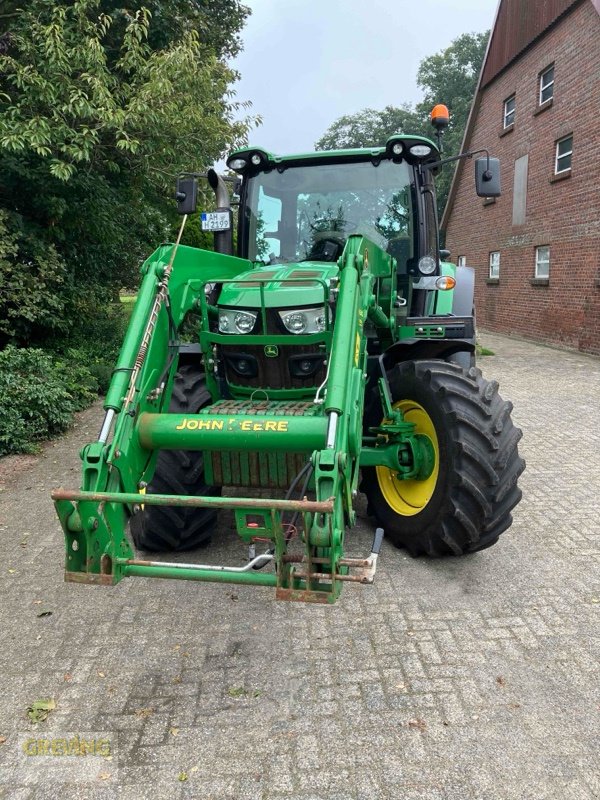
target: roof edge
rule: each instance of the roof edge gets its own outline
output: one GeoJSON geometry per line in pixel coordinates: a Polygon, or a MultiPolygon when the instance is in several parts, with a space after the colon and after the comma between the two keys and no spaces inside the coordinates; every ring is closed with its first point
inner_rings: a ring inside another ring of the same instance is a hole
{"type": "MultiPolygon", "coordinates": [[[[587,0],[574,0],[567,9],[557,17],[537,36],[520,51],[490,80],[483,86],[482,82],[490,49],[503,0],[499,0],[485,55],[483,60],[479,78],[461,146],[461,153],[464,150],[472,134],[474,125],[481,101],[482,92],[495,82],[508,69],[512,66],[532,47],[553,28],[561,22],[564,18],[587,0]]],[[[457,164],[440,225],[441,229],[446,230],[455,199],[464,164],[461,159],[457,164]]],[[[600,0],[590,0],[594,8],[600,13],[600,0]]]]}
{"type": "MultiPolygon", "coordinates": [[[[517,62],[544,37],[577,7],[583,4],[589,0],[570,0],[570,4],[549,23],[544,28],[516,53],[493,75],[481,87],[483,90],[489,86],[508,70],[517,62]]],[[[600,0],[590,0],[594,8],[600,11],[600,0]]]]}

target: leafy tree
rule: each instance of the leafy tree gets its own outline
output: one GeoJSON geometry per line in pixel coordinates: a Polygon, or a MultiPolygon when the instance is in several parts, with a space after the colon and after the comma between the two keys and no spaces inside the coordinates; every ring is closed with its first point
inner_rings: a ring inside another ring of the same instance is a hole
{"type": "Polygon", "coordinates": [[[243,142],[252,120],[234,121],[240,105],[234,101],[231,86],[237,75],[222,60],[239,49],[238,33],[249,11],[235,0],[149,0],[144,8],[129,11],[108,0],[31,0],[24,8],[8,3],[0,49],[0,205],[4,244],[0,251],[0,346],[11,339],[21,344],[44,339],[53,331],[63,333],[84,321],[123,286],[135,286],[139,261],[161,241],[170,237],[174,219],[171,199],[174,176],[182,170],[203,171],[226,150],[243,142]]]}
{"type": "MultiPolygon", "coordinates": [[[[450,110],[450,122],[444,136],[444,150],[449,155],[459,153],[472,102],[474,97],[490,31],[482,33],[464,34],[455,39],[448,48],[423,60],[420,65],[417,75],[417,83],[424,91],[423,99],[416,109],[422,116],[428,114],[435,104],[444,103],[450,110]]],[[[437,180],[438,206],[440,214],[445,206],[456,165],[447,165],[437,180]]]]}
{"type": "MultiPolygon", "coordinates": [[[[214,54],[219,58],[230,58],[236,56],[241,49],[242,45],[239,33],[251,11],[237,0],[143,0],[143,7],[147,9],[152,19],[152,24],[149,30],[147,42],[153,50],[161,50],[169,47],[172,42],[179,40],[189,31],[194,31],[202,43],[209,43],[214,54]]],[[[119,53],[119,43],[128,24],[132,17],[132,10],[123,7],[123,0],[101,0],[99,8],[101,12],[111,15],[113,21],[111,42],[113,55],[119,53]]]]}
{"type": "Polygon", "coordinates": [[[365,109],[353,115],[345,115],[335,121],[314,146],[319,150],[326,150],[376,146],[382,146],[392,133],[409,133],[425,135],[425,128],[423,119],[408,103],[398,107],[388,106],[381,111],[370,108],[365,109]]]}
{"type": "MultiPolygon", "coordinates": [[[[423,60],[418,70],[417,81],[424,93],[423,100],[414,107],[405,103],[398,107],[388,106],[381,111],[373,109],[364,109],[356,114],[344,116],[335,121],[315,144],[316,149],[336,149],[382,145],[391,134],[402,133],[433,137],[433,131],[429,121],[429,114],[434,104],[443,103],[448,106],[450,113],[450,122],[444,138],[444,149],[447,154],[458,154],[486,48],[489,32],[475,34],[463,34],[453,41],[449,47],[423,60]]],[[[437,180],[438,209],[441,213],[445,205],[455,167],[447,165],[437,180]]]]}

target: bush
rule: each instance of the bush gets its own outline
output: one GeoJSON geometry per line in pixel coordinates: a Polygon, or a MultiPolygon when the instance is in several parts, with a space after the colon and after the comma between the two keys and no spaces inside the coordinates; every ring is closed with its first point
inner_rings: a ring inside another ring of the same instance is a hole
{"type": "Polygon", "coordinates": [[[75,391],[77,384],[91,389],[91,383],[86,382],[91,374],[94,380],[95,391],[103,395],[107,392],[110,381],[125,334],[133,303],[126,304],[115,302],[96,308],[86,306],[83,301],[81,306],[74,310],[75,322],[68,335],[50,342],[49,347],[56,356],[57,360],[64,364],[72,373],[70,377],[70,388],[75,391]],[[85,367],[85,373],[79,376],[77,372],[79,366],[85,367]]]}
{"type": "Polygon", "coordinates": [[[74,349],[69,349],[64,357],[55,361],[55,369],[72,400],[74,410],[81,410],[89,406],[98,395],[99,384],[90,367],[85,366],[87,358],[85,353],[74,349]]]}
{"type": "Polygon", "coordinates": [[[38,449],[36,443],[66,430],[72,421],[73,412],[82,408],[91,402],[97,391],[97,382],[85,366],[64,360],[57,361],[49,354],[40,349],[28,348],[20,349],[10,346],[0,353],[0,456],[12,453],[33,453],[38,449]]]}
{"type": "Polygon", "coordinates": [[[112,376],[114,367],[114,362],[109,363],[102,361],[95,361],[90,363],[88,369],[95,379],[98,386],[98,393],[101,395],[105,395],[108,390],[112,376]]]}
{"type": "Polygon", "coordinates": [[[44,332],[46,337],[50,331],[60,335],[67,327],[63,318],[65,307],[64,303],[66,264],[52,243],[45,242],[43,232],[33,223],[25,224],[20,215],[0,209],[0,347],[10,341],[26,342],[36,333],[44,332]]]}
{"type": "Polygon", "coordinates": [[[67,346],[84,350],[96,359],[108,362],[113,366],[118,356],[127,328],[133,304],[125,305],[117,300],[98,308],[77,309],[77,314],[80,321],[75,324],[66,342],[67,346]]]}

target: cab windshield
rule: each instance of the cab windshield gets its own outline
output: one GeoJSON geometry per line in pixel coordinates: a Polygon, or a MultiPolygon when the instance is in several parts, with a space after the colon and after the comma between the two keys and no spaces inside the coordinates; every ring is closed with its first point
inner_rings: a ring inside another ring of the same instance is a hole
{"type": "Polygon", "coordinates": [[[290,166],[281,171],[275,169],[252,176],[248,182],[245,227],[248,242],[247,256],[250,260],[271,263],[297,262],[307,260],[334,261],[341,255],[347,237],[352,234],[364,235],[402,263],[413,256],[414,246],[413,207],[411,185],[411,168],[404,162],[397,164],[383,159],[377,166],[370,162],[323,164],[317,162],[309,166],[290,166]]]}

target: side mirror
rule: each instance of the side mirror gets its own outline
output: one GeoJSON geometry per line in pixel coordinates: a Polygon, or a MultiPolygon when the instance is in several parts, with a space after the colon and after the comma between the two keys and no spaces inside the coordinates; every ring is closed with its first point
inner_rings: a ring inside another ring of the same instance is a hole
{"type": "Polygon", "coordinates": [[[177,210],[179,214],[191,214],[195,212],[197,204],[197,193],[198,187],[196,178],[191,177],[179,177],[177,181],[175,198],[177,203],[177,210]]]}
{"type": "Polygon", "coordinates": [[[476,192],[479,197],[498,197],[501,195],[500,180],[500,164],[499,159],[483,157],[475,160],[475,172],[476,192]]]}

